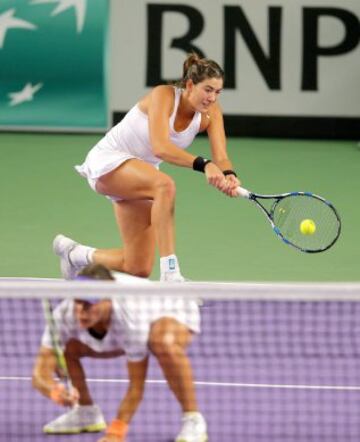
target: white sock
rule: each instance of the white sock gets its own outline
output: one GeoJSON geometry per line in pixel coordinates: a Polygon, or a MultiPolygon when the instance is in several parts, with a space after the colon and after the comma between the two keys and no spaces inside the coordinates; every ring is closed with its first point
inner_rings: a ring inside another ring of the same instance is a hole
{"type": "Polygon", "coordinates": [[[178,260],[175,254],[171,254],[171,255],[165,257],[161,257],[160,260],[160,270],[162,275],[165,273],[179,273],[180,275],[180,270],[178,260]]]}
{"type": "Polygon", "coordinates": [[[96,249],[88,246],[85,246],[80,244],[78,245],[77,245],[71,250],[69,254],[69,258],[71,262],[74,266],[84,266],[89,264],[92,263],[93,252],[94,253],[96,249]]]}

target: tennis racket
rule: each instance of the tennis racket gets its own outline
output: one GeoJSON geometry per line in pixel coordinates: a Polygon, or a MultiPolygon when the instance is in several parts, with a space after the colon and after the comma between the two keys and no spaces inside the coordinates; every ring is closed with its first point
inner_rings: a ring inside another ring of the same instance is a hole
{"type": "Polygon", "coordinates": [[[61,379],[65,384],[68,391],[72,391],[73,388],[69,374],[66,361],[63,350],[62,351],[61,341],[57,326],[54,319],[52,307],[51,302],[47,299],[42,299],[42,303],[43,311],[46,323],[48,327],[57,364],[60,373],[59,374],[61,379]]]}
{"type": "Polygon", "coordinates": [[[325,251],[335,244],[340,235],[341,229],[341,220],[335,208],[330,202],[319,196],[309,192],[292,192],[274,195],[266,195],[253,193],[241,187],[237,188],[239,196],[246,198],[256,204],[266,216],[277,236],[285,243],[303,252],[310,253],[316,253],[325,251]],[[312,223],[313,227],[311,232],[306,232],[301,228],[302,224],[305,220],[312,223]]]}

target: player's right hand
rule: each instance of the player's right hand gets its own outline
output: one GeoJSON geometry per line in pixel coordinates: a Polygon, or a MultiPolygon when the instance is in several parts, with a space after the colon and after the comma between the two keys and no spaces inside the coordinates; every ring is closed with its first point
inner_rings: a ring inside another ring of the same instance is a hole
{"type": "Polygon", "coordinates": [[[206,178],[209,184],[213,186],[219,190],[225,193],[227,192],[228,186],[227,180],[218,166],[211,162],[209,162],[205,167],[205,172],[206,178]]]}
{"type": "Polygon", "coordinates": [[[77,389],[73,388],[69,391],[64,385],[60,383],[56,383],[50,390],[50,397],[52,401],[59,405],[66,406],[73,406],[77,404],[79,400],[79,393],[77,389]]]}
{"type": "Polygon", "coordinates": [[[226,192],[227,195],[231,197],[237,197],[239,196],[238,191],[238,187],[241,186],[241,182],[238,178],[233,175],[229,174],[231,175],[227,175],[226,178],[228,184],[228,188],[226,192]]]}

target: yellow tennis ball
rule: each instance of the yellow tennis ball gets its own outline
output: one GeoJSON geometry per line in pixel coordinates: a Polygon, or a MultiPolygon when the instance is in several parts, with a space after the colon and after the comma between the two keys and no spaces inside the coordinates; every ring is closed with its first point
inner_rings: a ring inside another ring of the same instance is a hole
{"type": "Polygon", "coordinates": [[[313,220],[309,219],[304,219],[300,224],[300,232],[304,235],[311,235],[315,233],[316,229],[316,225],[313,220]]]}

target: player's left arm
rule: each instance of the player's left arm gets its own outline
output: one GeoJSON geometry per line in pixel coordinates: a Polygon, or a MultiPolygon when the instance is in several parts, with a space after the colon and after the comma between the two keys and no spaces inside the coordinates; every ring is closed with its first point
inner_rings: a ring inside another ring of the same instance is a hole
{"type": "Polygon", "coordinates": [[[52,400],[59,405],[71,406],[78,402],[79,394],[77,390],[73,388],[71,391],[68,391],[64,385],[56,380],[55,380],[54,376],[57,370],[57,361],[53,349],[41,346],[37,355],[32,374],[32,386],[45,396],[52,400]]]}
{"type": "Polygon", "coordinates": [[[50,391],[56,384],[54,376],[56,369],[56,358],[54,353],[52,349],[44,347],[40,347],[35,363],[33,370],[32,377],[32,383],[33,387],[40,391],[44,395],[50,397],[50,391]]]}
{"type": "Polygon", "coordinates": [[[148,356],[144,360],[135,362],[128,361],[128,367],[129,385],[126,394],[119,407],[116,419],[113,420],[108,427],[105,436],[97,442],[125,442],[127,431],[128,433],[128,427],[133,416],[142,400],[143,396],[148,364],[148,356]]]}
{"type": "Polygon", "coordinates": [[[226,144],[226,138],[224,126],[223,114],[218,102],[216,102],[209,108],[208,115],[209,122],[206,129],[208,134],[212,155],[212,159],[217,166],[224,172],[227,173],[226,178],[229,188],[229,192],[225,192],[230,196],[237,196],[236,189],[240,184],[240,180],[233,174],[229,173],[229,171],[235,171],[232,163],[228,156],[226,144]]]}

